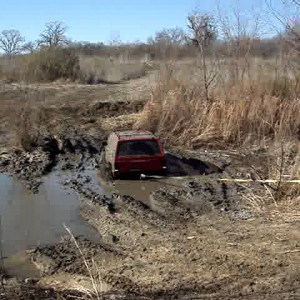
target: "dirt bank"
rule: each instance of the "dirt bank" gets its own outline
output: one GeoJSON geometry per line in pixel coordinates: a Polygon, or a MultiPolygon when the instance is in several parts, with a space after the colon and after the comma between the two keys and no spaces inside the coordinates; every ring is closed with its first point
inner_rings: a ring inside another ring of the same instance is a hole
{"type": "Polygon", "coordinates": [[[0,91],[3,102],[1,109],[0,144],[7,147],[0,152],[0,172],[7,172],[23,182],[31,192],[39,193],[39,186],[45,175],[55,171],[61,175],[61,184],[68,191],[75,190],[82,201],[81,216],[99,232],[100,242],[88,240],[86,236],[76,237],[75,242],[69,236],[54,244],[39,246],[28,254],[41,273],[41,278],[30,278],[25,281],[7,277],[4,281],[4,288],[0,287],[1,299],[57,299],[96,298],[97,293],[107,299],[300,299],[299,244],[299,199],[278,202],[269,186],[257,183],[241,184],[233,182],[220,182],[219,178],[244,178],[259,179],[268,177],[273,158],[264,150],[228,151],[169,149],[167,156],[169,171],[168,177],[161,179],[142,180],[130,179],[119,182],[108,182],[101,172],[100,152],[107,132],[116,128],[126,129],[132,125],[144,102],[150,93],[142,87],[144,81],[107,87],[101,86],[59,85],[20,87],[11,85],[0,91]],[[34,123],[40,136],[32,146],[32,152],[10,147],[8,140],[12,136],[11,111],[23,96],[32,102],[31,108],[42,102],[45,115],[41,125],[34,123]],[[38,93],[38,97],[32,97],[33,90],[38,93]]]}
{"type": "Polygon", "coordinates": [[[19,148],[10,149],[8,148],[0,151],[0,172],[5,172],[13,175],[18,179],[26,183],[27,188],[35,193],[38,193],[38,188],[42,181],[42,177],[54,170],[55,167],[65,170],[70,169],[77,169],[82,171],[84,169],[84,165],[91,163],[91,159],[95,157],[95,155],[99,154],[102,148],[102,142],[103,138],[95,137],[90,137],[85,135],[81,135],[76,130],[67,135],[63,134],[59,136],[39,136],[35,143],[32,146],[34,150],[30,153],[19,148]]]}
{"type": "Polygon", "coordinates": [[[18,144],[22,136],[18,133],[24,129],[26,133],[32,130],[48,134],[56,135],[63,134],[71,129],[75,129],[87,133],[91,131],[95,137],[99,131],[108,130],[112,129],[112,123],[118,123],[114,126],[120,126],[120,122],[114,122],[116,116],[125,117],[122,121],[121,128],[130,127],[135,121],[135,117],[130,121],[130,116],[136,114],[142,110],[145,102],[150,98],[151,90],[148,83],[153,80],[153,73],[144,78],[133,80],[119,84],[113,85],[103,85],[101,84],[92,86],[76,84],[72,84],[64,82],[37,84],[0,84],[0,96],[1,100],[0,115],[0,146],[7,147],[18,144]]]}

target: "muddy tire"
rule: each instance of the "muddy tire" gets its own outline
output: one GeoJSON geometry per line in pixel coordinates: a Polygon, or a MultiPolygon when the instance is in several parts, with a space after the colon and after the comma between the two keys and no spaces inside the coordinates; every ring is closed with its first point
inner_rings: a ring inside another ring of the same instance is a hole
{"type": "Polygon", "coordinates": [[[112,173],[112,169],[110,164],[106,162],[105,156],[105,152],[103,150],[100,155],[99,162],[100,160],[100,169],[101,177],[102,177],[107,181],[112,181],[113,179],[112,173]]]}
{"type": "Polygon", "coordinates": [[[159,175],[163,177],[167,177],[168,175],[168,170],[163,170],[159,172],[159,175]]]}

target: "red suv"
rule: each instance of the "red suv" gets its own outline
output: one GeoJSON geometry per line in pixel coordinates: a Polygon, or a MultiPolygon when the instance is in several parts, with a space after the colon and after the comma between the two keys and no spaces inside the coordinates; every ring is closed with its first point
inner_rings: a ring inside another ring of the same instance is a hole
{"type": "Polygon", "coordinates": [[[163,147],[158,137],[147,131],[118,131],[110,134],[107,141],[105,148],[104,158],[110,169],[113,177],[116,177],[130,173],[162,173],[166,172],[166,159],[163,147]]]}

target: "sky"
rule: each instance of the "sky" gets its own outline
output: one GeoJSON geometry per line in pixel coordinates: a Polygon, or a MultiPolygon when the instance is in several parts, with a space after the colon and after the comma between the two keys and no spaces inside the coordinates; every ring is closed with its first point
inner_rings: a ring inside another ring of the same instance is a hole
{"type": "Polygon", "coordinates": [[[273,15],[268,17],[266,13],[267,9],[264,1],[269,1],[274,9],[283,15],[290,13],[290,7],[282,5],[282,0],[159,0],[47,0],[0,0],[1,4],[0,17],[0,31],[8,29],[18,29],[27,41],[36,40],[47,22],[54,21],[63,21],[68,27],[67,36],[75,41],[106,42],[116,39],[120,39],[124,42],[144,41],[156,32],[164,28],[172,28],[177,26],[186,28],[186,17],[192,10],[197,9],[201,12],[218,14],[218,10],[223,15],[227,14],[231,20],[233,10],[238,8],[242,17],[248,25],[253,26],[254,15],[265,14],[262,23],[266,34],[270,35],[272,30],[280,28],[281,24],[273,15]]]}

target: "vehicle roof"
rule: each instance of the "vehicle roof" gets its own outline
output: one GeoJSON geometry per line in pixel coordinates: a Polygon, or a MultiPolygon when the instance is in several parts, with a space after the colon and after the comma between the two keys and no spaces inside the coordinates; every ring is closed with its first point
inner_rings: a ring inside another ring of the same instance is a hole
{"type": "Polygon", "coordinates": [[[133,130],[129,130],[127,131],[118,131],[114,132],[117,136],[119,140],[129,140],[146,139],[157,139],[157,137],[153,134],[151,132],[145,131],[133,130]]]}

